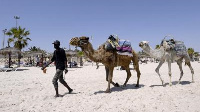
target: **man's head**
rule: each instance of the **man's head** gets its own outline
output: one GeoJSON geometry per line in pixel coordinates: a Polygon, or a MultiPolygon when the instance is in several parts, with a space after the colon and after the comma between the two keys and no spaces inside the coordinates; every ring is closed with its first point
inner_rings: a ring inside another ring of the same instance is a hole
{"type": "Polygon", "coordinates": [[[52,43],[53,45],[54,43],[54,48],[56,49],[60,48],[60,41],[57,40],[52,43]]]}

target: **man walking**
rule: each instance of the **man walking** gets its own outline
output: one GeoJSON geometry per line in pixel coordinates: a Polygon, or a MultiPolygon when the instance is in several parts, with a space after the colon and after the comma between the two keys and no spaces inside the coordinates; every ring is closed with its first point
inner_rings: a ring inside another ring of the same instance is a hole
{"type": "Polygon", "coordinates": [[[60,96],[58,90],[58,82],[57,82],[59,78],[60,83],[62,83],[68,90],[70,94],[73,91],[64,80],[63,77],[63,73],[64,69],[66,74],[68,72],[67,67],[67,62],[66,55],[64,49],[60,48],[60,42],[57,40],[52,43],[53,45],[54,43],[54,48],[56,49],[53,54],[53,56],[49,63],[45,66],[41,68],[43,70],[50,64],[53,62],[55,62],[56,66],[56,72],[54,77],[52,81],[53,84],[55,89],[56,93],[55,97],[59,97],[60,96]]]}

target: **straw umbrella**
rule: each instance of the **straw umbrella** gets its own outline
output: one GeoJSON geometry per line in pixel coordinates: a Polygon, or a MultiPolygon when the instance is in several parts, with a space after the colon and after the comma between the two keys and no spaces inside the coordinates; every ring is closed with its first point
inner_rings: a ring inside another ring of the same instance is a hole
{"type": "Polygon", "coordinates": [[[0,49],[0,54],[5,55],[9,54],[8,55],[9,61],[9,69],[11,65],[11,55],[18,55],[22,52],[20,50],[14,47],[8,47],[0,49]]]}

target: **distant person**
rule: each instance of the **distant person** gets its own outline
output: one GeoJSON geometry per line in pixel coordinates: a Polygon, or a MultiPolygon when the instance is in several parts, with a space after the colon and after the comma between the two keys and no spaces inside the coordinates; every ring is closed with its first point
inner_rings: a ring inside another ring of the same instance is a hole
{"type": "Polygon", "coordinates": [[[69,65],[69,67],[72,68],[72,62],[70,60],[69,65]]]}
{"type": "Polygon", "coordinates": [[[77,62],[75,61],[74,60],[73,66],[77,66],[77,62]]]}
{"type": "Polygon", "coordinates": [[[99,62],[96,62],[97,69],[96,67],[97,70],[99,67],[99,62]]]}
{"type": "Polygon", "coordinates": [[[36,67],[39,66],[39,60],[40,62],[39,57],[37,54],[36,59],[36,67]]]}
{"type": "Polygon", "coordinates": [[[68,90],[70,94],[73,91],[64,80],[63,77],[63,73],[64,69],[66,74],[68,72],[67,67],[67,62],[66,55],[64,49],[60,48],[60,43],[57,39],[56,41],[53,41],[55,42],[51,44],[54,44],[54,48],[57,50],[54,51],[52,59],[51,58],[50,62],[40,69],[44,70],[49,64],[50,64],[55,61],[56,67],[56,72],[54,77],[52,81],[55,89],[56,93],[55,97],[59,97],[62,95],[59,95],[58,88],[58,82],[57,82],[59,78],[60,83],[62,83],[68,90]]]}

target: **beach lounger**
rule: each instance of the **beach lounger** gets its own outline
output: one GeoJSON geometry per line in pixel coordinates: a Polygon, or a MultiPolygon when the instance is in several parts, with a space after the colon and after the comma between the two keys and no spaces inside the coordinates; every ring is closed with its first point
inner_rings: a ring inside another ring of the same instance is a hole
{"type": "Polygon", "coordinates": [[[13,68],[0,68],[1,73],[2,72],[13,71],[13,68]]]}
{"type": "Polygon", "coordinates": [[[17,70],[17,68],[9,68],[5,66],[0,66],[0,72],[15,71],[17,70]]]}

